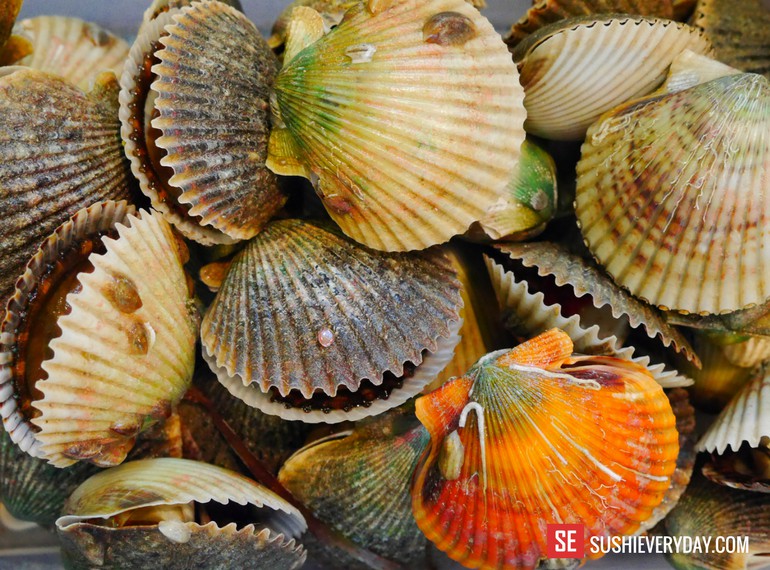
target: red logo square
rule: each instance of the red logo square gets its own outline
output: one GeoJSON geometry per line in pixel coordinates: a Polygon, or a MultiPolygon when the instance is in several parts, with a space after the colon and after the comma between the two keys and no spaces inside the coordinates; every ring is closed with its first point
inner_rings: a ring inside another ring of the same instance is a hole
{"type": "Polygon", "coordinates": [[[547,524],[547,554],[548,558],[583,558],[585,549],[584,530],[584,525],[580,524],[547,524]]]}

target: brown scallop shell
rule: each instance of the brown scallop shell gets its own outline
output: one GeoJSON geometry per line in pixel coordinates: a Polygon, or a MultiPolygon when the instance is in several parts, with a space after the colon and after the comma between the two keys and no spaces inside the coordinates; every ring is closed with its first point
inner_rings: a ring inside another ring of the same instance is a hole
{"type": "Polygon", "coordinates": [[[130,172],[122,151],[117,114],[118,84],[113,74],[107,73],[99,75],[91,92],[87,94],[62,79],[41,71],[17,67],[0,70],[0,210],[4,219],[0,233],[0,303],[4,306],[25,266],[43,240],[59,226],[81,209],[103,200],[128,199],[130,172]]]}

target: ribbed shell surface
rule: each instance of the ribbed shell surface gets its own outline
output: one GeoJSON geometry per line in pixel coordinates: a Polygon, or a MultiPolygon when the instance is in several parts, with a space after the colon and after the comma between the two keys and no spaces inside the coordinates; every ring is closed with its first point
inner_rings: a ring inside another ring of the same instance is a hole
{"type": "Polygon", "coordinates": [[[279,190],[276,175],[266,167],[269,124],[269,92],[277,71],[277,60],[253,24],[240,11],[219,2],[195,3],[173,17],[173,25],[167,25],[159,42],[165,47],[154,54],[161,61],[151,68],[156,77],[151,89],[158,94],[154,104],[159,117],[152,119],[152,126],[162,132],[155,144],[166,152],[160,163],[174,171],[168,183],[182,190],[178,200],[189,208],[187,213],[202,225],[210,225],[235,239],[252,238],[287,200],[279,190]]]}
{"type": "Polygon", "coordinates": [[[439,338],[451,336],[452,323],[459,323],[460,285],[449,260],[438,251],[404,254],[391,254],[372,251],[325,227],[297,220],[283,220],[271,223],[236,257],[219,292],[203,321],[201,335],[206,350],[230,376],[237,376],[244,385],[254,384],[265,392],[274,385],[283,396],[296,388],[307,399],[317,390],[333,396],[341,385],[355,392],[364,378],[379,385],[386,370],[400,377],[406,362],[420,364],[423,350],[436,350],[439,338]]]}
{"type": "Polygon", "coordinates": [[[62,77],[70,83],[85,91],[89,90],[96,74],[103,71],[112,71],[116,77],[120,77],[129,49],[128,43],[95,23],[87,22],[77,18],[58,16],[41,16],[19,21],[15,29],[16,34],[29,39],[34,49],[33,53],[15,63],[43,71],[62,77]]]}
{"type": "Polygon", "coordinates": [[[393,251],[421,249],[443,242],[464,231],[504,195],[506,184],[510,181],[524,137],[522,91],[508,51],[491,24],[464,0],[399,0],[371,10],[365,2],[350,10],[341,24],[286,63],[275,81],[276,107],[291,136],[300,159],[306,164],[328,212],[348,236],[374,249],[393,251]]]}
{"type": "Polygon", "coordinates": [[[604,113],[625,102],[648,94],[661,84],[673,59],[686,48],[705,55],[712,49],[704,34],[695,28],[668,20],[635,16],[602,15],[597,17],[568,19],[543,28],[518,45],[513,54],[518,65],[525,96],[524,102],[527,112],[525,128],[528,133],[555,140],[581,140],[589,127],[604,113]]]}
{"type": "Polygon", "coordinates": [[[101,75],[93,90],[88,95],[63,80],[44,72],[23,68],[8,68],[0,74],[0,170],[0,209],[3,219],[0,235],[0,303],[3,308],[27,263],[44,239],[63,223],[81,209],[103,200],[118,200],[128,198],[130,173],[122,151],[117,114],[117,83],[112,75],[101,75]]]}
{"type": "Polygon", "coordinates": [[[766,185],[770,175],[770,82],[760,75],[744,74],[720,78],[679,92],[633,101],[607,114],[590,128],[577,169],[576,213],[586,242],[593,254],[619,285],[654,305],[678,311],[701,313],[729,312],[766,301],[770,295],[770,224],[766,223],[770,210],[770,191],[766,185]]]}

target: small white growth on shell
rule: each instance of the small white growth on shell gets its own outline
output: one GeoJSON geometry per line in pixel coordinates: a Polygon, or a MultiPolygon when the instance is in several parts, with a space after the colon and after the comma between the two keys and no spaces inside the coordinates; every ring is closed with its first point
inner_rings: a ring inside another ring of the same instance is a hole
{"type": "Polygon", "coordinates": [[[148,344],[148,352],[154,346],[156,339],[156,331],[149,322],[144,322],[143,324],[147,334],[148,344]]]}
{"type": "Polygon", "coordinates": [[[516,364],[509,364],[510,369],[526,372],[533,373],[550,378],[563,379],[582,386],[589,389],[596,390],[600,390],[601,386],[597,381],[593,380],[578,378],[569,374],[548,371],[541,368],[516,364]]]}
{"type": "Polygon", "coordinates": [[[188,542],[191,537],[191,530],[185,523],[178,521],[162,521],[158,524],[158,528],[161,533],[172,542],[183,544],[188,542]]]}
{"type": "Polygon", "coordinates": [[[486,458],[485,435],[484,410],[482,406],[476,402],[470,402],[462,410],[459,422],[459,427],[464,428],[466,424],[468,415],[471,410],[475,411],[477,415],[480,444],[482,467],[482,472],[483,488],[485,492],[487,488],[487,471],[486,458]]]}
{"type": "Polygon", "coordinates": [[[532,197],[530,201],[532,208],[537,211],[540,211],[546,208],[549,204],[548,196],[546,194],[542,189],[538,189],[538,190],[532,197]]]}
{"type": "Polygon", "coordinates": [[[345,50],[345,54],[351,59],[352,63],[367,63],[371,61],[376,51],[376,47],[371,44],[366,43],[350,46],[345,50]]]}
{"type": "Polygon", "coordinates": [[[320,345],[325,348],[329,347],[333,343],[335,339],[335,335],[329,328],[324,328],[319,331],[317,335],[317,339],[320,345]]]}

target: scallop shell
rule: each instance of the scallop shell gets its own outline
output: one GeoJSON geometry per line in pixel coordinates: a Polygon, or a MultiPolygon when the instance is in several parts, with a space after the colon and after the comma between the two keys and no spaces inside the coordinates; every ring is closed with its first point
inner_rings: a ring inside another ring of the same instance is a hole
{"type": "Polygon", "coordinates": [[[34,48],[34,52],[15,63],[62,77],[70,83],[85,91],[91,88],[96,73],[104,71],[112,71],[116,77],[120,77],[129,49],[127,42],[98,25],[75,18],[59,16],[41,16],[19,21],[14,31],[30,41],[34,48]]]}
{"type": "Polygon", "coordinates": [[[556,164],[551,156],[544,149],[527,139],[522,145],[520,159],[514,175],[507,187],[508,197],[505,201],[498,202],[489,209],[484,217],[467,232],[466,237],[480,241],[495,240],[516,241],[533,237],[542,232],[546,225],[554,216],[558,200],[556,164]]]}
{"type": "Polygon", "coordinates": [[[737,366],[745,368],[752,368],[758,365],[764,361],[770,359],[770,338],[766,337],[750,336],[744,340],[724,345],[723,352],[728,361],[737,366]]]}
{"type": "Polygon", "coordinates": [[[709,460],[702,468],[703,475],[713,482],[732,488],[757,492],[770,493],[770,437],[762,437],[759,447],[751,447],[744,443],[738,451],[727,451],[718,455],[712,454],[709,460]]]}
{"type": "Polygon", "coordinates": [[[699,30],[673,21],[639,16],[605,15],[569,19],[544,27],[517,46],[512,53],[519,69],[521,83],[524,88],[527,117],[524,125],[527,132],[553,140],[581,140],[589,128],[602,114],[627,101],[649,94],[664,81],[668,68],[675,56],[686,49],[705,54],[711,51],[710,43],[699,30]]]}
{"type": "Polygon", "coordinates": [[[702,537],[710,540],[711,548],[692,550],[689,554],[679,553],[667,555],[668,560],[675,568],[682,569],[698,568],[708,570],[759,568],[765,567],[770,546],[770,495],[735,490],[712,483],[699,475],[694,477],[687,490],[677,506],[666,519],[666,530],[671,537],[702,537]],[[748,537],[748,553],[739,548],[738,552],[715,554],[716,540],[725,541],[725,537],[748,537]]]}
{"type": "Polygon", "coordinates": [[[626,319],[633,329],[642,329],[649,338],[656,338],[666,347],[670,347],[682,354],[696,367],[700,367],[699,358],[685,337],[674,327],[668,324],[660,311],[636,299],[620,288],[600,269],[585,259],[569,252],[562,246],[548,242],[500,245],[496,249],[527,267],[535,268],[539,276],[552,276],[558,287],[569,286],[577,298],[588,297],[596,309],[608,308],[614,319],[626,319]]]}
{"type": "Polygon", "coordinates": [[[281,47],[285,43],[287,32],[292,15],[293,10],[298,7],[306,7],[311,8],[320,14],[323,19],[325,32],[329,31],[340,23],[348,10],[363,2],[363,0],[295,0],[290,3],[282,10],[272,28],[272,34],[268,41],[271,48],[276,49],[281,47]]]}
{"type": "Polygon", "coordinates": [[[8,0],[0,6],[0,54],[11,36],[12,28],[20,10],[23,0],[8,0]]]}
{"type": "Polygon", "coordinates": [[[276,72],[277,62],[254,26],[239,11],[217,2],[211,2],[163,13],[143,26],[132,48],[121,80],[120,117],[127,156],[144,192],[152,202],[185,236],[204,244],[229,243],[253,236],[284,203],[285,198],[278,189],[275,175],[263,166],[267,155],[268,89],[276,72]]]}
{"type": "Polygon", "coordinates": [[[0,301],[3,307],[13,292],[15,281],[24,271],[25,265],[45,238],[79,210],[102,200],[128,198],[130,173],[122,152],[117,115],[117,83],[113,75],[108,73],[99,76],[92,91],[86,94],[62,80],[44,72],[23,68],[4,68],[0,74],[0,170],[0,209],[3,213],[3,224],[0,233],[0,301]]]}
{"type": "MultiPolygon", "coordinates": [[[[458,342],[460,291],[450,262],[438,251],[407,254],[388,254],[368,250],[327,227],[297,220],[283,220],[270,223],[234,260],[226,278],[204,320],[201,333],[205,356],[219,376],[234,395],[254,394],[245,401],[254,406],[253,397],[262,397],[261,410],[274,414],[286,408],[269,395],[301,399],[356,394],[365,378],[374,386],[382,384],[384,373],[390,373],[391,381],[405,373],[405,363],[421,364],[424,350],[431,352],[442,369],[451,357],[451,350],[458,342]]],[[[419,390],[430,381],[421,371],[419,390]]],[[[416,388],[416,377],[406,382],[411,389],[416,388]]],[[[384,403],[393,408],[397,399],[392,397],[384,403]]],[[[294,419],[306,418],[300,410],[294,419]]],[[[331,421],[331,415],[325,419],[305,421],[331,421]]]]}
{"type": "MultiPolygon", "coordinates": [[[[153,0],[152,4],[145,10],[143,18],[143,25],[150,21],[155,19],[162,14],[171,11],[177,10],[185,7],[191,5],[194,0],[153,0]]],[[[220,2],[233,7],[242,12],[242,7],[239,0],[217,0],[220,2]]]]}
{"type": "Polygon", "coordinates": [[[583,540],[588,543],[590,537],[634,533],[663,499],[673,473],[679,445],[674,416],[665,393],[643,366],[610,357],[572,356],[573,344],[564,332],[554,329],[511,350],[488,354],[465,375],[416,401],[417,416],[431,434],[431,445],[417,469],[412,487],[413,507],[418,526],[437,547],[468,567],[534,569],[546,553],[546,525],[550,523],[585,524],[583,540]]]}
{"type": "Polygon", "coordinates": [[[679,92],[638,100],[612,111],[590,128],[578,167],[576,211],[586,242],[594,255],[619,284],[638,297],[663,308],[696,313],[720,313],[762,303],[770,296],[770,265],[763,260],[770,241],[770,225],[763,223],[766,202],[765,181],[770,175],[770,140],[766,135],[770,128],[770,82],[759,75],[744,74],[724,77],[679,92]]]}
{"type": "Polygon", "coordinates": [[[716,58],[743,71],[761,74],[770,80],[770,41],[768,41],[768,30],[770,26],[770,11],[765,0],[744,0],[736,3],[729,0],[699,0],[692,21],[693,25],[703,30],[709,38],[714,46],[716,58]]]}
{"type": "Polygon", "coordinates": [[[499,304],[503,313],[504,322],[514,334],[524,338],[530,338],[553,328],[558,328],[566,332],[572,340],[577,351],[585,354],[606,355],[633,361],[649,370],[660,385],[665,388],[685,387],[691,385],[694,381],[675,370],[670,369],[661,363],[651,364],[649,356],[634,356],[635,351],[633,347],[622,347],[619,339],[596,324],[589,325],[582,323],[579,315],[575,314],[567,316],[559,303],[548,304],[542,292],[529,293],[528,282],[523,280],[519,281],[513,272],[507,271],[489,258],[485,258],[499,304]]]}
{"type": "Polygon", "coordinates": [[[304,8],[293,40],[288,43],[284,66],[276,79],[274,108],[280,128],[271,133],[268,165],[279,174],[300,174],[312,180],[330,215],[350,237],[372,248],[388,251],[422,249],[464,232],[503,196],[515,168],[520,147],[524,139],[522,93],[509,53],[489,22],[464,0],[397,0],[385,3],[371,1],[352,8],[339,26],[315,42],[322,24],[304,8]]]}
{"type": "MultiPolygon", "coordinates": [[[[345,432],[308,445],[293,455],[282,468],[279,477],[281,483],[319,518],[360,546],[408,568],[420,567],[425,557],[426,539],[417,526],[412,515],[409,488],[411,477],[419,457],[428,445],[428,434],[412,414],[397,411],[360,423],[353,432],[345,432]]],[[[335,550],[326,556],[339,558],[332,566],[349,568],[354,564],[345,558],[343,553],[335,550]]],[[[309,548],[311,559],[318,561],[318,556],[309,548]]]]}
{"type": "Polygon", "coordinates": [[[190,383],[194,364],[197,321],[189,303],[187,282],[171,227],[156,213],[127,214],[125,203],[103,202],[80,212],[50,236],[30,262],[9,304],[2,330],[3,365],[0,369],[3,420],[7,431],[23,450],[61,468],[83,459],[105,466],[120,463],[132,446],[137,434],[154,422],[167,417],[190,383]],[[17,405],[13,395],[17,384],[17,367],[24,371],[23,363],[15,363],[15,342],[29,331],[20,327],[30,294],[35,294],[38,280],[67,251],[78,247],[88,238],[111,230],[116,237],[102,237],[105,254],[93,253],[87,259],[95,270],[78,274],[79,287],[66,296],[67,311],[56,322],[61,333],[47,345],[52,354],[41,364],[45,375],[34,387],[43,394],[31,404],[41,413],[25,418],[25,410],[17,405]]]}
{"type": "Polygon", "coordinates": [[[705,451],[723,453],[730,447],[736,452],[744,441],[751,447],[758,447],[763,437],[770,437],[770,375],[767,368],[759,368],[754,374],[751,380],[735,395],[702,437],[697,446],[698,451],[705,451]]]}
{"type": "Polygon", "coordinates": [[[50,466],[43,460],[32,457],[19,449],[4,430],[0,427],[0,499],[12,516],[20,520],[29,521],[45,526],[51,526],[59,515],[66,499],[77,486],[99,469],[94,466],[82,464],[63,470],[50,466]]]}
{"type": "Polygon", "coordinates": [[[513,48],[530,34],[547,25],[567,18],[585,15],[614,13],[658,17],[668,19],[680,19],[675,17],[673,4],[677,4],[676,0],[534,0],[532,6],[511,28],[504,41],[513,48]]]}
{"type": "Polygon", "coordinates": [[[295,540],[306,528],[305,520],[295,508],[267,489],[235,473],[213,466],[188,460],[167,458],[131,462],[93,476],[74,491],[56,525],[65,560],[76,567],[135,568],[145,567],[190,568],[250,567],[291,569],[300,567],[305,559],[304,549],[295,540]],[[233,522],[220,527],[216,519],[204,525],[191,521],[164,518],[158,523],[142,524],[142,517],[132,525],[114,528],[108,520],[125,517],[136,511],[138,516],[152,507],[164,508],[186,505],[194,502],[214,509],[216,503],[245,506],[241,511],[254,522],[240,528],[233,522]],[[250,505],[257,509],[247,510],[250,505]]]}

